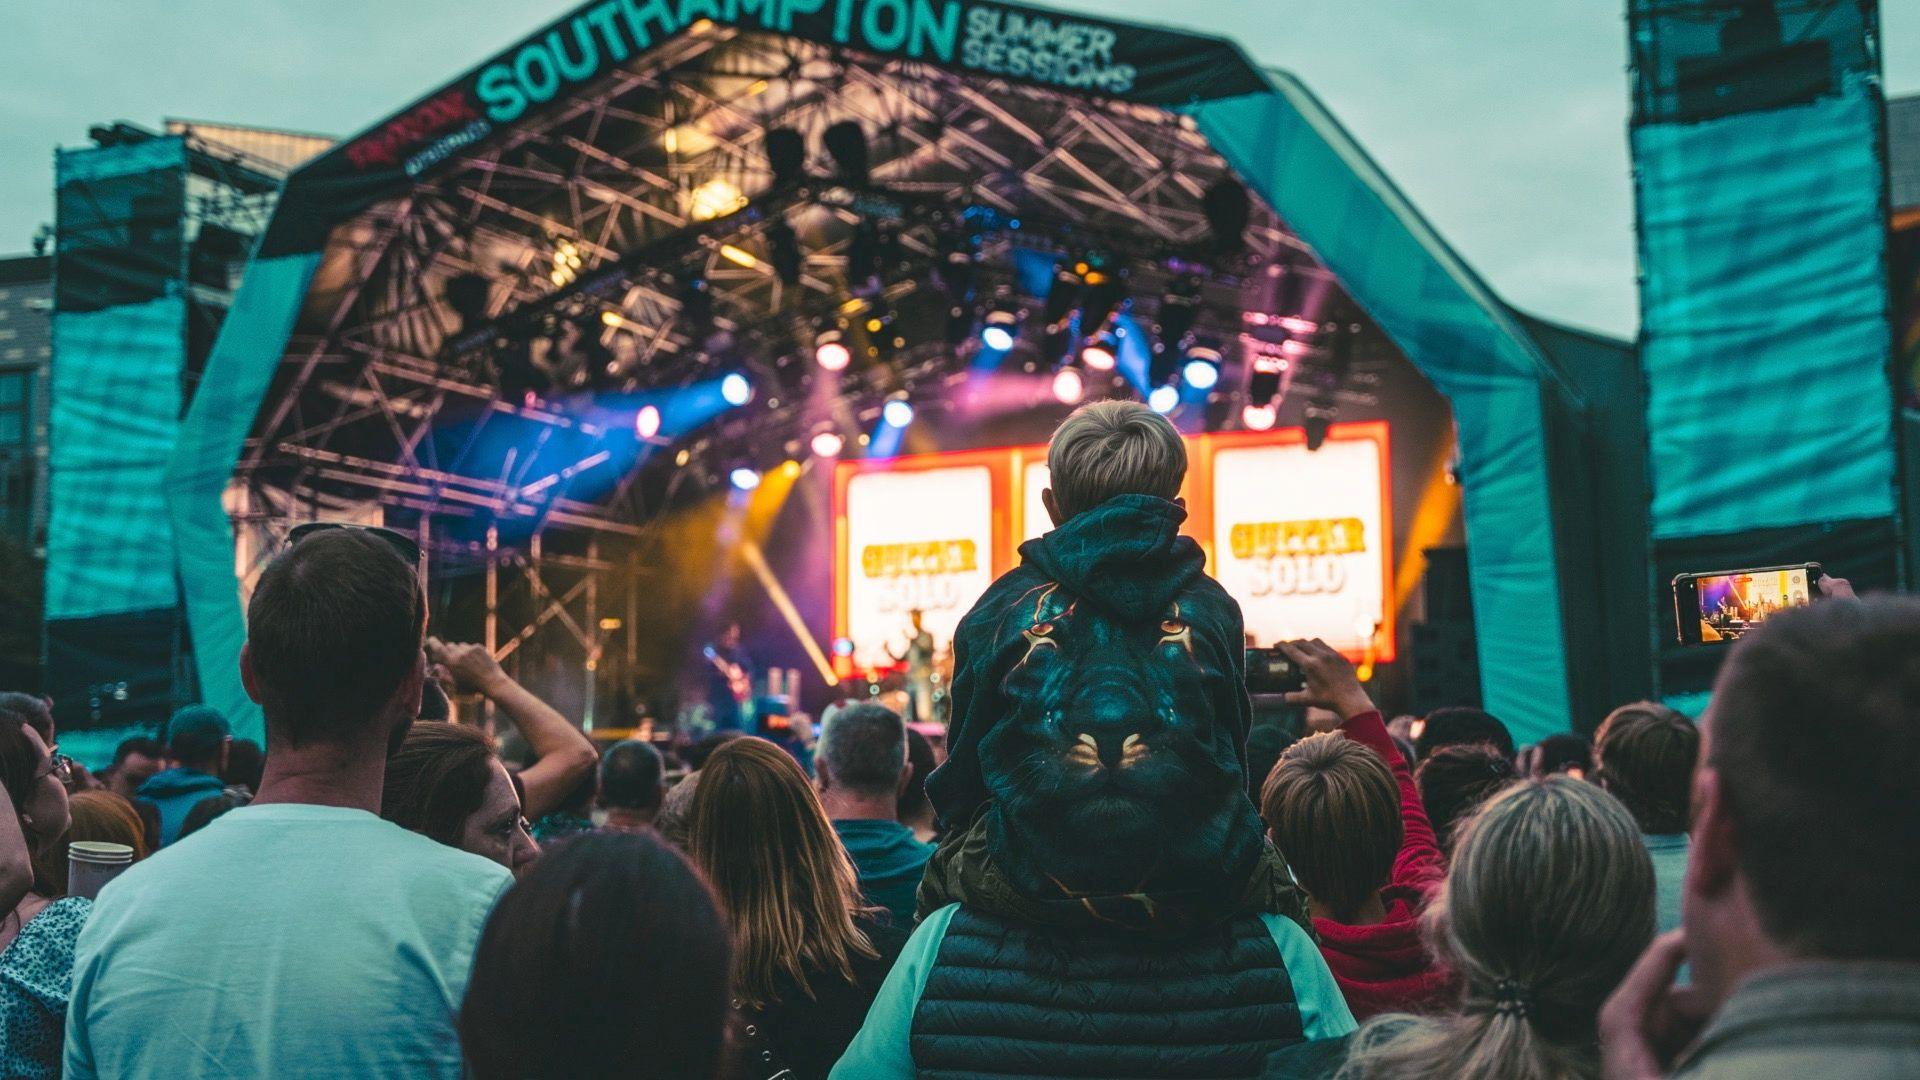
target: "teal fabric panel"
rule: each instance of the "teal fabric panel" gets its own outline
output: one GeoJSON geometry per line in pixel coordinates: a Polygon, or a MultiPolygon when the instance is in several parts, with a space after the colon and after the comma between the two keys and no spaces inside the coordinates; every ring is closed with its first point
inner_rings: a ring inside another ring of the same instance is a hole
{"type": "Polygon", "coordinates": [[[1215,149],[1311,248],[1424,375],[1452,401],[1459,433],[1470,568],[1485,705],[1524,742],[1567,729],[1571,720],[1541,402],[1553,370],[1525,333],[1310,94],[1292,79],[1276,75],[1276,92],[1201,104],[1188,110],[1215,149]]]}
{"type": "Polygon", "coordinates": [[[261,260],[251,264],[214,348],[166,467],[165,490],[178,549],[180,581],[186,598],[203,701],[221,711],[232,723],[235,738],[264,739],[262,715],[246,694],[239,678],[238,658],[247,634],[236,573],[234,535],[222,498],[255,417],[278,366],[320,256],[316,251],[261,260]]]}
{"type": "Polygon", "coordinates": [[[49,442],[50,513],[47,539],[46,618],[58,620],[172,607],[177,601],[172,541],[162,480],[179,424],[185,347],[185,303],[178,295],[86,312],[60,312],[55,315],[49,442]]]}
{"type": "Polygon", "coordinates": [[[1664,540],[1822,521],[1884,517],[1894,512],[1894,448],[1887,365],[1891,344],[1883,263],[1885,222],[1881,218],[1882,167],[1875,150],[1877,95],[1857,80],[1842,95],[1800,106],[1697,123],[1643,125],[1634,129],[1642,252],[1643,355],[1647,381],[1654,537],[1664,540]]]}

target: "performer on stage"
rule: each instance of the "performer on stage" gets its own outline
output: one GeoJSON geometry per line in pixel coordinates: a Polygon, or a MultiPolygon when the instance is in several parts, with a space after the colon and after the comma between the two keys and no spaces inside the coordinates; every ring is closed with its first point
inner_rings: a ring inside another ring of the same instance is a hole
{"type": "Polygon", "coordinates": [[[745,724],[745,711],[752,698],[753,666],[751,656],[743,649],[741,627],[736,623],[729,623],[714,643],[705,647],[703,653],[710,667],[707,677],[707,699],[716,729],[722,731],[741,730],[745,724]]]}
{"type": "Polygon", "coordinates": [[[923,626],[923,610],[913,608],[909,613],[911,626],[905,651],[901,654],[888,653],[894,660],[906,664],[907,689],[912,703],[914,722],[926,722],[932,719],[933,689],[935,649],[933,635],[923,626]]]}

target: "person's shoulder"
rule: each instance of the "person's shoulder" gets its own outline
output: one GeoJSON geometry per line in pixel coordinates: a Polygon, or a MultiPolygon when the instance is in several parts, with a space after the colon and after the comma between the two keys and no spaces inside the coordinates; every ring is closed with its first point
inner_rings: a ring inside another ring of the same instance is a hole
{"type": "Polygon", "coordinates": [[[490,894],[497,893],[511,882],[511,873],[497,862],[439,842],[391,823],[382,821],[388,830],[382,839],[384,859],[390,863],[396,873],[420,883],[437,883],[451,889],[469,889],[490,894]]]}
{"type": "Polygon", "coordinates": [[[961,619],[958,632],[981,628],[993,628],[1011,604],[1035,588],[1045,585],[1048,581],[1045,575],[1028,565],[1019,565],[1003,574],[993,582],[961,619]]]}

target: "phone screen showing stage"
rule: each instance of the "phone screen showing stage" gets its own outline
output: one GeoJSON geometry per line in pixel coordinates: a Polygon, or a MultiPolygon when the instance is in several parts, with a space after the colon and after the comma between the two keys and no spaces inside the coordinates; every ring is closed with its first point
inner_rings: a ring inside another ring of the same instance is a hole
{"type": "Polygon", "coordinates": [[[1696,579],[1701,642],[1737,640],[1779,611],[1807,604],[1812,594],[1807,569],[1798,568],[1790,570],[1708,576],[1696,579]]]}

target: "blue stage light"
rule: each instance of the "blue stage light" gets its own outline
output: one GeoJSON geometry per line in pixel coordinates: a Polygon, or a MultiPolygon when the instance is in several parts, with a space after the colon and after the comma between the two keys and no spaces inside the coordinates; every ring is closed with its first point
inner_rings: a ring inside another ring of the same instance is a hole
{"type": "Polygon", "coordinates": [[[745,375],[736,372],[727,374],[721,382],[721,394],[726,403],[736,407],[745,405],[751,401],[753,396],[752,384],[745,375]]]}
{"type": "Polygon", "coordinates": [[[1180,402],[1180,395],[1178,390],[1170,385],[1162,385],[1151,391],[1148,397],[1148,405],[1156,412],[1164,415],[1170,413],[1177,408],[1180,402]]]}
{"type": "Polygon", "coordinates": [[[761,474],[753,468],[742,466],[732,470],[729,478],[732,485],[736,490],[747,492],[755,490],[761,483],[761,474]]]}
{"type": "Polygon", "coordinates": [[[1185,385],[1195,390],[1204,392],[1212,389],[1218,382],[1220,373],[1218,365],[1212,361],[1198,358],[1188,359],[1184,366],[1182,378],[1185,385]]]}
{"type": "Polygon", "coordinates": [[[1014,333],[1006,327],[995,325],[989,325],[983,330],[981,335],[983,343],[988,347],[997,351],[1007,351],[1012,349],[1015,343],[1014,333]]]}
{"type": "Polygon", "coordinates": [[[913,406],[903,398],[894,398],[885,404],[882,415],[884,422],[890,427],[904,429],[913,422],[915,414],[913,406]]]}

